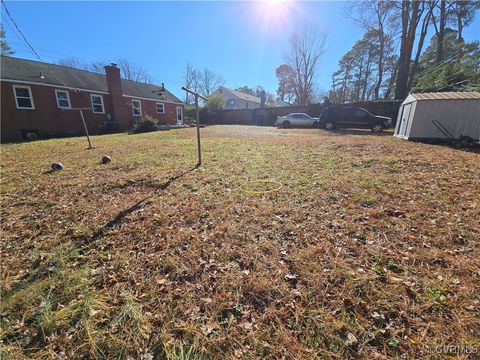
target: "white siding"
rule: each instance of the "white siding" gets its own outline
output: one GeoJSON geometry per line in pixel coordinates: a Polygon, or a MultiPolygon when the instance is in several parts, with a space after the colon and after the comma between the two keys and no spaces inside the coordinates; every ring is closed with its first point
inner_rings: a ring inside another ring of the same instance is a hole
{"type": "Polygon", "coordinates": [[[466,135],[478,140],[480,136],[480,100],[473,99],[471,100],[428,100],[416,101],[416,107],[413,112],[413,116],[410,127],[406,132],[408,139],[417,138],[447,138],[442,133],[432,122],[432,120],[437,120],[443,125],[457,138],[462,135],[466,135]]]}
{"type": "Polygon", "coordinates": [[[261,107],[259,102],[252,101],[244,99],[239,97],[235,94],[233,93],[227,88],[221,87],[221,91],[217,91],[217,94],[219,94],[223,97],[224,103],[222,107],[224,109],[252,109],[259,108],[261,107]],[[235,99],[235,104],[233,105],[228,105],[228,103],[227,103],[229,99],[235,99]]]}

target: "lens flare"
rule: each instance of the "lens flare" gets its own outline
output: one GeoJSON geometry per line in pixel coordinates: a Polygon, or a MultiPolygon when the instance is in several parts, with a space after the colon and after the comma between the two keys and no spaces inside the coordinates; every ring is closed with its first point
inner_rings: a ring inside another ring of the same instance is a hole
{"type": "Polygon", "coordinates": [[[254,11],[254,15],[255,21],[257,21],[259,25],[263,25],[264,30],[269,31],[275,32],[284,29],[286,25],[288,25],[289,18],[293,9],[294,5],[293,1],[279,0],[261,0],[254,3],[255,7],[254,11]]]}

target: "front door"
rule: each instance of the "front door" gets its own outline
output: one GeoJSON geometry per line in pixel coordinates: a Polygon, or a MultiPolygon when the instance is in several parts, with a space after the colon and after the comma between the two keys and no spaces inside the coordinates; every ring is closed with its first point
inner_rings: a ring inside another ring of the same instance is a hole
{"type": "Polygon", "coordinates": [[[183,125],[183,111],[182,107],[176,107],[176,121],[177,125],[183,125]]]}

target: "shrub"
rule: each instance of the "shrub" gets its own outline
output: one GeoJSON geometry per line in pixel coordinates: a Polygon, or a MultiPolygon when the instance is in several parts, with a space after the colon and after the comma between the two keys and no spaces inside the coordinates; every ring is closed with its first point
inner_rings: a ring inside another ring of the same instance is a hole
{"type": "Polygon", "coordinates": [[[154,118],[148,115],[144,115],[140,120],[133,128],[133,132],[138,133],[145,132],[149,132],[158,130],[157,127],[157,123],[158,121],[154,118]]]}
{"type": "Polygon", "coordinates": [[[209,112],[219,112],[222,108],[224,101],[222,96],[218,94],[213,94],[208,97],[208,101],[206,102],[205,106],[209,112]]]}

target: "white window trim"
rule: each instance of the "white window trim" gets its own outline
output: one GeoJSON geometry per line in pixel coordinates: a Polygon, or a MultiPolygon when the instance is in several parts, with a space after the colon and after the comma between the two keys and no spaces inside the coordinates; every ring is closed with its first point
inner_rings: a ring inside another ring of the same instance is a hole
{"type": "Polygon", "coordinates": [[[156,105],[156,110],[157,114],[165,114],[165,104],[160,102],[157,102],[156,105]],[[163,108],[162,112],[159,112],[158,109],[158,105],[162,105],[162,110],[163,108]]]}
{"type": "Polygon", "coordinates": [[[68,90],[59,89],[55,89],[55,94],[57,102],[57,104],[58,108],[63,109],[71,109],[71,103],[70,99],[69,92],[68,90]],[[67,95],[68,106],[67,107],[63,106],[60,105],[58,95],[59,92],[64,93],[68,94],[67,95]]]}
{"type": "Polygon", "coordinates": [[[132,99],[132,112],[133,116],[142,116],[142,111],[141,100],[136,99],[132,99]],[[140,112],[140,114],[135,114],[134,109],[137,108],[138,108],[140,112]],[[138,102],[139,106],[138,107],[134,106],[134,102],[138,102]]]}
{"type": "Polygon", "coordinates": [[[13,91],[15,99],[16,107],[17,109],[24,110],[35,110],[35,107],[32,93],[31,88],[30,86],[27,86],[13,85],[13,91]],[[17,97],[16,90],[17,88],[22,89],[27,89],[29,93],[29,98],[31,103],[31,107],[20,107],[18,103],[18,99],[17,97]]]}
{"type": "Polygon", "coordinates": [[[103,99],[103,95],[97,94],[90,94],[91,99],[92,111],[93,113],[98,114],[105,114],[105,108],[103,99]],[[95,111],[94,106],[93,100],[93,96],[95,96],[100,97],[101,101],[102,108],[102,112],[99,112],[95,111]]]}
{"type": "Polygon", "coordinates": [[[236,99],[232,98],[229,98],[227,101],[227,106],[235,106],[236,104],[236,99]]]}

